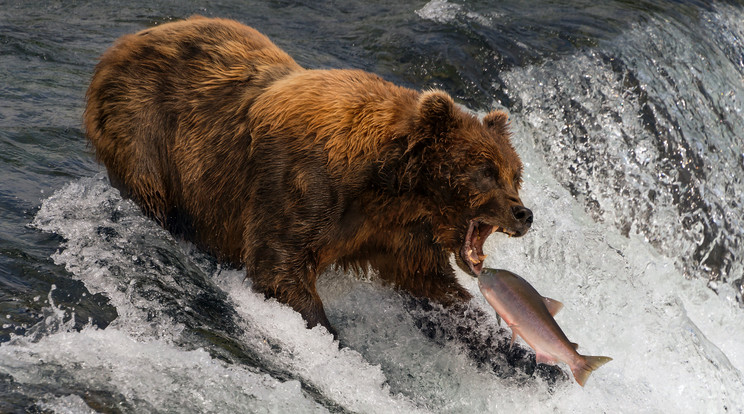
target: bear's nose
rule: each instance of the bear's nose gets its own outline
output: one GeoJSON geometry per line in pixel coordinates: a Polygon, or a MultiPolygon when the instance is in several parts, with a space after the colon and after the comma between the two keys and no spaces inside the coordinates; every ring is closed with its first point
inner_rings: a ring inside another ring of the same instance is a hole
{"type": "Polygon", "coordinates": [[[533,214],[531,210],[523,206],[520,205],[512,207],[512,212],[515,219],[521,223],[527,228],[529,228],[533,221],[533,214]]]}

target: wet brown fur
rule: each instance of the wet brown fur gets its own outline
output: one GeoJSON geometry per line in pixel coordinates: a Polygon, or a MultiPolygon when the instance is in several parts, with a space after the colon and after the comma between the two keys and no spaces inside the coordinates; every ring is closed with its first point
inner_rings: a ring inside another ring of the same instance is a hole
{"type": "Polygon", "coordinates": [[[331,264],[358,270],[375,269],[384,280],[417,296],[448,304],[470,299],[470,294],[458,284],[448,258],[462,247],[470,219],[479,217],[503,228],[514,223],[512,208],[521,205],[518,194],[522,164],[509,141],[506,114],[494,110],[481,121],[458,108],[446,93],[439,91],[418,92],[393,85],[372,74],[357,70],[306,70],[259,32],[234,21],[196,17],[184,21],[169,23],[120,38],[101,58],[89,87],[84,118],[86,134],[94,146],[98,159],[107,167],[111,181],[155,220],[233,265],[244,266],[256,290],[288,304],[301,313],[311,327],[319,323],[331,329],[314,285],[319,274],[331,264]]]}

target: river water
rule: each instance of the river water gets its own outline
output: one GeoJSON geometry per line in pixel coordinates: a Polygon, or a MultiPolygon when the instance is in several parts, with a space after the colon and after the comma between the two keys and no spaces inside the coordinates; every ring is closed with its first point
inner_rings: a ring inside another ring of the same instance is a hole
{"type": "Polygon", "coordinates": [[[447,412],[744,412],[744,206],[744,3],[695,1],[435,1],[259,2],[225,0],[220,2],[2,1],[0,6],[0,412],[196,412],[447,412]],[[518,240],[495,235],[486,244],[487,266],[506,268],[527,278],[540,292],[566,304],[556,319],[584,354],[611,356],[614,360],[596,371],[583,389],[573,382],[566,367],[535,366],[533,354],[522,341],[509,350],[509,332],[500,326],[473,279],[463,274],[460,281],[475,294],[469,315],[456,315],[415,302],[375,281],[332,270],[323,275],[319,288],[332,323],[339,331],[341,347],[322,329],[306,330],[298,313],[253,293],[240,270],[229,269],[158,227],[109,185],[105,172],[95,161],[80,129],[85,90],[98,56],[120,35],[195,14],[233,18],[261,30],[307,68],[362,68],[414,89],[443,88],[470,110],[481,113],[496,107],[509,111],[514,143],[525,164],[524,202],[536,213],[533,231],[518,240]]]}

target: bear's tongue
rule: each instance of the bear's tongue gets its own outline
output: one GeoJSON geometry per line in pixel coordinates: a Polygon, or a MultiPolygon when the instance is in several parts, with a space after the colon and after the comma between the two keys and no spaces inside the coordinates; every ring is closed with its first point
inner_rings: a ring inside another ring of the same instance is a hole
{"type": "Polygon", "coordinates": [[[464,244],[461,253],[461,257],[475,275],[478,276],[482,269],[484,261],[486,257],[483,252],[483,246],[487,238],[493,231],[494,227],[483,223],[476,220],[472,220],[469,225],[464,244]]]}

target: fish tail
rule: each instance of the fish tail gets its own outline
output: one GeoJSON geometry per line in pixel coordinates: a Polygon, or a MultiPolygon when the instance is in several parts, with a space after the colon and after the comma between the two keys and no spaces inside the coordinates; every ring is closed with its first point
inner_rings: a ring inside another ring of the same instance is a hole
{"type": "Polygon", "coordinates": [[[612,360],[612,358],[603,356],[582,356],[582,361],[577,366],[571,367],[576,382],[583,387],[590,374],[595,370],[608,362],[612,360]]]}

